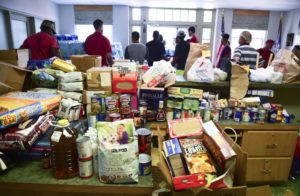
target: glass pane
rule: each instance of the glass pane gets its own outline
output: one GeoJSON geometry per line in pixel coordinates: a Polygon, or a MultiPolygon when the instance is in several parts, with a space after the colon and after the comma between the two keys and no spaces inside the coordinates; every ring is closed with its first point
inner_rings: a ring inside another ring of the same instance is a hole
{"type": "Polygon", "coordinates": [[[211,28],[203,28],[202,37],[202,44],[205,43],[210,43],[211,32],[211,28]]]}
{"type": "Polygon", "coordinates": [[[174,26],[154,26],[148,25],[147,28],[147,42],[151,41],[153,39],[152,37],[153,31],[157,30],[163,37],[164,42],[165,40],[165,49],[168,50],[174,50],[175,48],[175,40],[177,32],[177,28],[174,26]]]}
{"type": "Polygon", "coordinates": [[[137,31],[140,35],[141,37],[141,26],[132,26],[132,32],[137,31]]]}
{"type": "Polygon", "coordinates": [[[180,15],[180,21],[184,21],[182,22],[188,21],[188,10],[181,10],[180,15]]]}
{"type": "Polygon", "coordinates": [[[174,12],[170,9],[165,9],[165,21],[172,21],[173,13],[174,12]]]}
{"type": "Polygon", "coordinates": [[[159,21],[164,21],[164,9],[157,9],[157,14],[156,12],[157,16],[156,20],[159,21]]]}
{"type": "Polygon", "coordinates": [[[212,11],[204,11],[204,22],[210,23],[211,21],[212,23],[212,11]]]}
{"type": "Polygon", "coordinates": [[[155,21],[157,17],[157,12],[156,14],[157,10],[155,9],[149,9],[149,14],[148,12],[149,16],[149,20],[151,21],[155,21]]]}
{"type": "Polygon", "coordinates": [[[191,22],[196,22],[196,10],[189,10],[188,21],[191,22]]]}
{"type": "Polygon", "coordinates": [[[12,32],[13,38],[14,48],[18,48],[22,45],[24,41],[27,37],[28,36],[27,31],[27,23],[23,21],[15,20],[11,20],[12,26],[12,32]]]}
{"type": "MultiPolygon", "coordinates": [[[[93,25],[75,25],[76,34],[78,35],[78,40],[84,42],[89,35],[95,32],[93,25]]],[[[103,25],[103,35],[106,37],[112,42],[112,25],[103,25]]]]}
{"type": "Polygon", "coordinates": [[[174,10],[173,11],[173,21],[180,21],[180,10],[176,9],[174,10]]]}
{"type": "Polygon", "coordinates": [[[35,19],[35,29],[36,33],[39,32],[40,32],[40,27],[42,23],[43,20],[41,19],[35,19]]]}
{"type": "Polygon", "coordinates": [[[141,9],[139,8],[132,8],[132,20],[141,20],[141,9]]]}

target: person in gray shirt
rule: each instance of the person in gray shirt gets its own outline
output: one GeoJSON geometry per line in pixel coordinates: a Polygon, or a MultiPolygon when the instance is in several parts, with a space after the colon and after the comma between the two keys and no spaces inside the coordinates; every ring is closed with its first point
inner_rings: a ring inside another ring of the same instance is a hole
{"type": "Polygon", "coordinates": [[[132,40],[132,44],[128,45],[125,50],[125,59],[129,59],[139,63],[141,65],[143,64],[145,59],[147,59],[148,55],[148,50],[146,46],[144,44],[140,43],[139,42],[140,35],[139,34],[137,31],[133,31],[131,35],[132,40]]]}

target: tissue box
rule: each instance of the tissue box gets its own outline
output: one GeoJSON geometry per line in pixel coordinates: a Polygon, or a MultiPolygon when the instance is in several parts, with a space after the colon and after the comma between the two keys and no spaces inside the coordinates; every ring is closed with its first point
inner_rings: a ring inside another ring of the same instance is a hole
{"type": "Polygon", "coordinates": [[[111,91],[112,89],[112,77],[111,75],[112,69],[107,67],[94,67],[88,70],[87,71],[87,86],[88,90],[94,90],[107,91],[111,91]]]}
{"type": "Polygon", "coordinates": [[[113,76],[112,91],[116,93],[130,93],[135,94],[137,91],[137,65],[136,67],[135,63],[127,62],[120,63],[122,62],[114,64],[112,69],[113,71],[113,76]]]}

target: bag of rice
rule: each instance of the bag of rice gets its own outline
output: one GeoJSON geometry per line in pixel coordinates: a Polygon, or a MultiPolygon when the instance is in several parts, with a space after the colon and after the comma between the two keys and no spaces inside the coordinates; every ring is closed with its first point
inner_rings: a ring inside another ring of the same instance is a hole
{"type": "Polygon", "coordinates": [[[124,183],[134,183],[138,182],[138,168],[139,164],[138,155],[138,144],[137,135],[135,129],[134,124],[132,119],[125,119],[120,121],[110,122],[97,122],[98,137],[99,147],[98,151],[99,173],[99,177],[101,182],[106,183],[111,183],[115,184],[124,183]]]}

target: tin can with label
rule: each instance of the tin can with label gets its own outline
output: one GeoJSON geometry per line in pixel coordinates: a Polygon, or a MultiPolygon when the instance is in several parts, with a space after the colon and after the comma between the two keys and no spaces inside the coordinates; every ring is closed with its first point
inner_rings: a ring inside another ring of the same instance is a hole
{"type": "Polygon", "coordinates": [[[210,108],[206,108],[204,112],[204,116],[203,120],[205,121],[209,121],[211,118],[211,109],[210,108]]]}
{"type": "Polygon", "coordinates": [[[166,111],[166,117],[167,121],[172,120],[173,120],[174,114],[173,113],[173,109],[171,108],[167,108],[166,111]]]}
{"type": "Polygon", "coordinates": [[[147,154],[140,154],[139,157],[139,175],[142,176],[150,175],[151,173],[151,156],[150,156],[147,154]]]}
{"type": "Polygon", "coordinates": [[[249,115],[250,117],[250,122],[256,122],[257,117],[258,113],[258,109],[256,108],[251,108],[249,115]]]}
{"type": "Polygon", "coordinates": [[[239,108],[237,108],[234,115],[234,121],[239,122],[243,121],[242,120],[243,115],[243,111],[239,108]]]}
{"type": "Polygon", "coordinates": [[[188,110],[182,110],[182,116],[181,114],[182,118],[188,118],[188,110]]]}
{"type": "Polygon", "coordinates": [[[83,160],[87,159],[93,155],[92,153],[92,149],[90,139],[88,136],[83,136],[79,138],[76,141],[77,148],[78,154],[78,158],[83,160]]]}
{"type": "Polygon", "coordinates": [[[266,110],[264,109],[259,109],[258,112],[258,116],[257,120],[261,122],[264,122],[266,117],[266,110]]]}
{"type": "Polygon", "coordinates": [[[150,155],[151,155],[151,146],[152,134],[151,130],[150,130],[146,128],[140,128],[136,130],[136,131],[138,135],[138,139],[139,153],[144,153],[150,155]]]}
{"type": "Polygon", "coordinates": [[[106,114],[104,113],[100,113],[96,115],[97,121],[106,121],[106,114]]]}
{"type": "Polygon", "coordinates": [[[111,122],[118,121],[116,120],[121,120],[121,115],[118,113],[111,113],[110,115],[109,113],[109,118],[111,122]]]}
{"type": "Polygon", "coordinates": [[[89,159],[85,160],[83,160],[79,159],[79,174],[80,178],[85,179],[91,178],[93,175],[93,163],[92,165],[93,161],[93,157],[91,156],[89,159]]]}
{"type": "Polygon", "coordinates": [[[88,126],[91,127],[95,128],[96,126],[97,121],[97,117],[94,115],[89,116],[87,118],[88,122],[88,126]]]}
{"type": "Polygon", "coordinates": [[[189,110],[188,113],[188,118],[193,118],[195,115],[193,110],[189,110]]]}
{"type": "Polygon", "coordinates": [[[180,119],[181,117],[181,110],[177,109],[174,109],[173,112],[173,119],[180,119]]]}
{"type": "Polygon", "coordinates": [[[245,110],[243,114],[242,121],[245,122],[250,122],[250,118],[249,111],[247,110],[245,110]]]}
{"type": "Polygon", "coordinates": [[[231,109],[227,107],[228,108],[224,108],[223,112],[223,116],[222,119],[227,120],[231,119],[230,118],[231,110],[230,112],[231,109]]]}
{"type": "Polygon", "coordinates": [[[212,119],[214,122],[218,122],[219,120],[219,111],[217,109],[213,109],[212,111],[211,109],[211,115],[212,119]]]}

